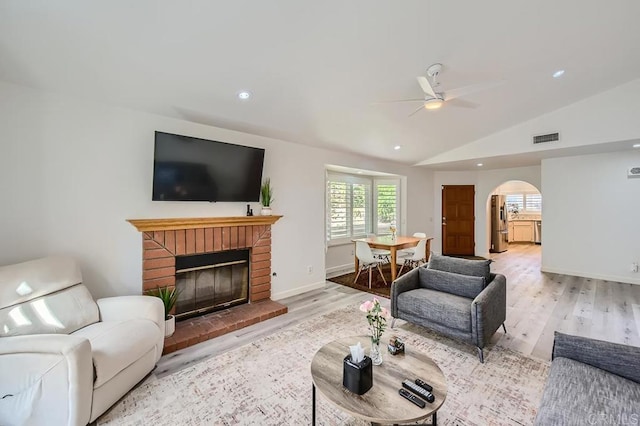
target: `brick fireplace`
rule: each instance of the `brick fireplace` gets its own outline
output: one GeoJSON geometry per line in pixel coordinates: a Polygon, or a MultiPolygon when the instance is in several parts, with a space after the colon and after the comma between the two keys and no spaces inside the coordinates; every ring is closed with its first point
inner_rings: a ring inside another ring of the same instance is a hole
{"type": "Polygon", "coordinates": [[[211,253],[224,253],[241,250],[249,250],[249,281],[248,304],[229,308],[223,311],[209,313],[197,318],[177,322],[175,335],[165,340],[164,354],[273,317],[288,312],[285,306],[270,300],[271,292],[271,226],[282,216],[251,216],[246,217],[192,218],[170,219],[132,219],[128,221],[142,233],[143,278],[141,292],[145,292],[160,287],[174,287],[176,283],[176,259],[184,256],[211,253]]]}

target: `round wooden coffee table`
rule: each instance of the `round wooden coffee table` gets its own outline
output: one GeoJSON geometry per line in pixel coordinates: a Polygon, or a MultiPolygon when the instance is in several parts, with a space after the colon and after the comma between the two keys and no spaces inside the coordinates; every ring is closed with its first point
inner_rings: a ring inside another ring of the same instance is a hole
{"type": "Polygon", "coordinates": [[[375,423],[389,424],[414,422],[431,416],[433,426],[437,423],[436,413],[445,400],[447,393],[446,380],[440,368],[431,358],[409,346],[405,348],[405,353],[393,356],[385,350],[383,363],[379,366],[373,366],[373,387],[363,395],[357,395],[343,387],[343,358],[350,353],[348,345],[353,345],[360,341],[365,347],[365,353],[369,353],[370,336],[351,336],[330,342],[318,350],[311,363],[311,372],[313,383],[313,422],[315,426],[316,403],[316,389],[327,399],[342,410],[354,416],[375,423]],[[426,403],[426,407],[422,409],[399,395],[398,390],[402,388],[402,382],[406,379],[413,381],[419,377],[433,387],[434,403],[426,403]]]}

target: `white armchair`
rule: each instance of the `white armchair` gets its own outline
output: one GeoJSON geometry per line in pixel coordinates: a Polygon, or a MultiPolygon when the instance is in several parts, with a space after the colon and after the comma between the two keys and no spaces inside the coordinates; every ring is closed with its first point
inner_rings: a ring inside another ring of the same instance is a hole
{"type": "Polygon", "coordinates": [[[82,425],[92,422],[148,374],[161,356],[164,339],[164,306],[158,298],[146,296],[125,296],[100,299],[96,302],[82,283],[82,277],[75,261],[67,257],[51,257],[0,268],[0,378],[0,425],[37,425],[41,424],[82,425]]]}

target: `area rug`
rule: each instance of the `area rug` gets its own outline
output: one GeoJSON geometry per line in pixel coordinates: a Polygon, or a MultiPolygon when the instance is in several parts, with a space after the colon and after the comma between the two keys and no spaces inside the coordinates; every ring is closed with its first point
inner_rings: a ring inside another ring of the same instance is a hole
{"type": "MultiPolygon", "coordinates": [[[[366,292],[382,296],[388,298],[390,297],[391,273],[391,269],[390,264],[383,264],[381,268],[386,281],[386,285],[380,276],[380,274],[375,268],[372,272],[372,282],[371,289],[369,289],[369,278],[368,271],[363,271],[360,275],[357,282],[354,283],[356,273],[350,273],[331,278],[327,278],[328,281],[354,288],[366,292]]],[[[412,269],[409,268],[403,268],[402,275],[403,275],[412,269]]],[[[397,270],[399,273],[400,269],[400,265],[398,265],[397,270]]]]}
{"type": "MultiPolygon", "coordinates": [[[[96,422],[100,425],[311,425],[311,386],[310,364],[315,352],[323,345],[339,337],[367,334],[366,321],[357,306],[350,306],[319,317],[305,321],[252,343],[206,360],[160,379],[150,379],[132,391],[96,422]]],[[[448,383],[448,395],[438,414],[438,424],[443,425],[529,425],[533,423],[548,371],[548,364],[497,346],[485,348],[485,364],[479,363],[474,347],[454,341],[413,325],[403,323],[388,331],[404,339],[408,351],[422,351],[435,360],[442,370],[448,383]]],[[[368,424],[346,414],[318,395],[317,420],[320,425],[364,425],[368,424]]],[[[385,362],[389,362],[390,354],[385,353],[385,362]]],[[[400,399],[398,403],[409,403],[400,399]]]]}

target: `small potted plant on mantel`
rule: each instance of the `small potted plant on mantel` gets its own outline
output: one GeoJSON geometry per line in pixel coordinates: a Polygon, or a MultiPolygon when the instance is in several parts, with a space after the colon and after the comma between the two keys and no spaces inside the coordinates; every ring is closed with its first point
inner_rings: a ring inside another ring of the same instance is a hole
{"type": "Polygon", "coordinates": [[[271,205],[274,201],[273,196],[273,189],[270,183],[270,178],[267,178],[264,182],[261,187],[261,205],[262,203],[261,215],[272,215],[271,205]]]}
{"type": "Polygon", "coordinates": [[[165,319],[165,337],[170,337],[175,331],[175,316],[170,313],[176,303],[178,296],[178,291],[176,287],[159,287],[155,290],[148,291],[149,295],[157,297],[161,299],[164,305],[165,319]]]}

